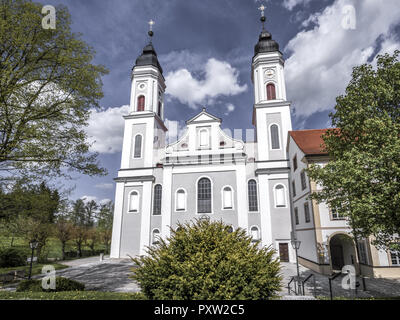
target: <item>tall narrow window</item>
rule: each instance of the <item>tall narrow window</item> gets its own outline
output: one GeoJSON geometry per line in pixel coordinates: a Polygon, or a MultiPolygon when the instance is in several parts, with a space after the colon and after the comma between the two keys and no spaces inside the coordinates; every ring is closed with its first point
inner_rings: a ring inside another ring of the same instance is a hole
{"type": "Polygon", "coordinates": [[[297,160],[297,155],[295,155],[293,159],[293,171],[295,172],[296,171],[298,167],[297,160]]]}
{"type": "Polygon", "coordinates": [[[310,222],[310,214],[309,205],[307,201],[305,204],[304,202],[304,210],[305,218],[305,222],[308,223],[310,222]]]}
{"type": "Polygon", "coordinates": [[[176,194],[176,211],[185,211],[186,209],[186,194],[184,190],[183,189],[179,189],[176,194]]]}
{"type": "Polygon", "coordinates": [[[199,135],[200,133],[200,147],[207,147],[209,144],[209,137],[208,130],[206,129],[201,129],[199,135]]]}
{"type": "Polygon", "coordinates": [[[278,207],[286,207],[286,197],[285,190],[284,186],[280,184],[275,187],[275,206],[278,207]]]}
{"type": "Polygon", "coordinates": [[[134,153],[134,158],[141,158],[142,146],[142,136],[139,134],[135,136],[134,153]]]}
{"type": "Polygon", "coordinates": [[[255,226],[251,228],[251,235],[254,243],[255,242],[259,240],[259,231],[258,227],[255,227],[255,226]]]}
{"type": "Polygon", "coordinates": [[[145,96],[142,95],[138,97],[137,102],[137,111],[144,111],[145,107],[145,96]]]}
{"type": "Polygon", "coordinates": [[[154,188],[154,192],[153,211],[153,215],[160,215],[161,213],[162,194],[162,186],[158,184],[154,188]]]}
{"type": "Polygon", "coordinates": [[[129,198],[129,211],[132,212],[138,212],[139,210],[139,193],[136,191],[132,191],[129,198]]]}
{"type": "Polygon", "coordinates": [[[207,178],[203,178],[199,180],[198,185],[198,213],[211,213],[211,185],[211,181],[207,178]]]}
{"type": "Polygon", "coordinates": [[[162,105],[160,101],[159,100],[158,107],[158,113],[157,113],[160,118],[161,116],[162,105]]]}
{"type": "Polygon", "coordinates": [[[267,86],[267,100],[275,100],[276,98],[276,89],[274,84],[270,83],[267,86]]]}
{"type": "Polygon", "coordinates": [[[270,126],[271,144],[271,148],[274,149],[280,149],[279,133],[279,129],[278,125],[274,124],[270,126]]]}
{"type": "Polygon", "coordinates": [[[257,212],[258,210],[258,203],[257,188],[257,184],[255,180],[250,180],[248,183],[248,193],[249,207],[249,211],[252,212],[257,212]]]}
{"type": "Polygon", "coordinates": [[[305,171],[303,170],[301,173],[301,182],[302,190],[305,190],[307,188],[306,181],[305,171]]]}
{"type": "Polygon", "coordinates": [[[225,187],[223,190],[222,194],[223,198],[223,209],[232,209],[233,207],[233,193],[231,187],[225,187]]]}
{"type": "Polygon", "coordinates": [[[292,189],[293,197],[297,196],[296,195],[296,187],[295,180],[293,180],[292,183],[292,189]]]}
{"type": "Polygon", "coordinates": [[[155,245],[159,243],[160,231],[158,229],[154,229],[152,232],[152,244],[155,245]]]}
{"type": "Polygon", "coordinates": [[[296,208],[298,207],[294,208],[295,221],[296,225],[299,225],[299,221],[298,208],[296,208]]]}
{"type": "Polygon", "coordinates": [[[364,240],[362,240],[358,242],[358,246],[360,259],[360,263],[367,264],[368,262],[366,247],[366,244],[364,240]]]}

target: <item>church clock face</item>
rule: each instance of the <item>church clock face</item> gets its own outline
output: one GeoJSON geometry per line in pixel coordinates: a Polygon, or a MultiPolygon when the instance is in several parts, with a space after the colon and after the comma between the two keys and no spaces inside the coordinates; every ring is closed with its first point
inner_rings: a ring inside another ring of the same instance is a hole
{"type": "Polygon", "coordinates": [[[272,78],[275,74],[275,71],[272,69],[268,69],[265,73],[268,78],[272,78]]]}

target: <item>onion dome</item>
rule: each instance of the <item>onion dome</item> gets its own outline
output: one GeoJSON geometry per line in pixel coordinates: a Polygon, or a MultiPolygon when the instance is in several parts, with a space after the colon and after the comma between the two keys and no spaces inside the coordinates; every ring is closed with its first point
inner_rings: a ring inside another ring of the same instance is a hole
{"type": "Polygon", "coordinates": [[[254,50],[255,54],[256,55],[260,53],[273,52],[279,51],[279,44],[274,40],[273,40],[271,35],[267,30],[263,30],[260,34],[258,43],[256,45],[254,50]]]}
{"type": "Polygon", "coordinates": [[[142,53],[136,60],[135,66],[142,66],[151,65],[159,69],[160,72],[163,73],[163,71],[158,60],[156,52],[151,42],[149,44],[145,46],[142,53]]]}

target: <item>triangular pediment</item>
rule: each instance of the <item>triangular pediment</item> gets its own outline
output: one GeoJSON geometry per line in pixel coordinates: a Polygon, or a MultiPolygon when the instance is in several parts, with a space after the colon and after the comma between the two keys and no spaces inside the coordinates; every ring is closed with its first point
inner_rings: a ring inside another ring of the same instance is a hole
{"type": "Polygon", "coordinates": [[[203,108],[202,112],[201,112],[194,117],[187,121],[186,124],[198,123],[213,122],[221,122],[221,119],[213,115],[212,115],[205,110],[205,108],[203,108]]]}

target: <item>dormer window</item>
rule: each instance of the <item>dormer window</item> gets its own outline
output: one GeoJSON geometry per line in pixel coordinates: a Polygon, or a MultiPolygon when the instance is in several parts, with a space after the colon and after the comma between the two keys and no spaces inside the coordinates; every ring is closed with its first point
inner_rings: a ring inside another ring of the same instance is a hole
{"type": "Polygon", "coordinates": [[[220,146],[223,147],[227,144],[226,143],[225,141],[220,141],[220,146]]]}
{"type": "Polygon", "coordinates": [[[274,84],[273,83],[269,83],[266,88],[267,90],[267,100],[276,100],[276,89],[274,84]]]}

